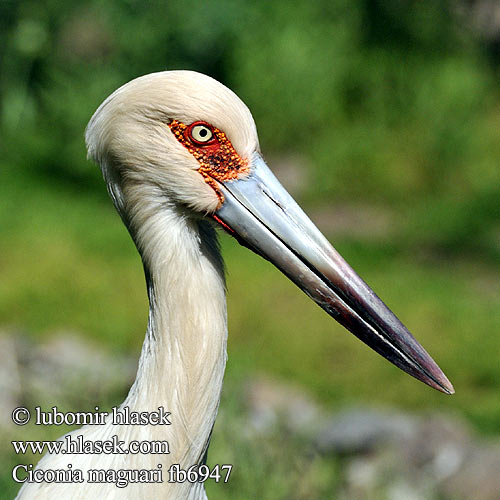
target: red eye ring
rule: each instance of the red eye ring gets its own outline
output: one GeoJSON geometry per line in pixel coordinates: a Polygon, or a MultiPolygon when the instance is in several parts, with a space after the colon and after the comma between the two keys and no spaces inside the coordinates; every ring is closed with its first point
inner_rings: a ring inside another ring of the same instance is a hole
{"type": "Polygon", "coordinates": [[[196,121],[189,125],[186,131],[186,137],[194,144],[198,146],[205,146],[214,144],[217,140],[212,126],[206,122],[202,121],[196,121]]]}

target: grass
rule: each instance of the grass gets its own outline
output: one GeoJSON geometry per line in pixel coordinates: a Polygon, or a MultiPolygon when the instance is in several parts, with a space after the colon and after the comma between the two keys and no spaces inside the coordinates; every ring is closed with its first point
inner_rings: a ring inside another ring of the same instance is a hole
{"type": "MultiPolygon", "coordinates": [[[[210,458],[211,463],[237,463],[229,488],[213,485],[208,488],[215,498],[246,498],[236,490],[255,492],[255,484],[264,484],[263,477],[269,478],[269,467],[276,467],[271,475],[273,498],[290,498],[291,487],[295,498],[313,498],[299,492],[306,486],[287,482],[287,476],[306,467],[318,498],[335,487],[335,478],[324,472],[339,467],[337,463],[309,462],[305,456],[295,458],[289,470],[284,470],[285,461],[280,458],[301,448],[296,443],[287,448],[285,436],[278,449],[264,443],[247,444],[238,442],[238,409],[231,409],[231,388],[246,377],[256,373],[264,373],[307,388],[326,408],[339,408],[348,405],[390,406],[418,412],[439,411],[465,416],[481,433],[500,434],[500,367],[498,363],[500,318],[498,269],[473,258],[438,259],[421,256],[416,250],[344,240],[336,243],[336,247],[397,314],[439,363],[455,385],[456,395],[448,397],[430,389],[395,368],[347,333],[268,263],[223,236],[222,245],[228,269],[229,359],[226,380],[230,392],[222,404],[222,416],[216,427],[210,458]],[[260,459],[263,465],[252,469],[260,459]]],[[[139,354],[147,318],[147,306],[144,281],[139,257],[110,202],[103,197],[85,196],[45,184],[23,184],[21,179],[10,179],[0,186],[0,195],[4,203],[0,224],[5,228],[0,243],[0,325],[41,339],[58,330],[76,331],[102,343],[106,348],[139,354]]],[[[8,467],[19,459],[10,453],[10,435],[1,440],[0,455],[8,467]]],[[[7,475],[1,474],[0,483],[10,495],[15,491],[7,475]]],[[[43,428],[43,439],[57,438],[63,430],[43,428]]],[[[18,439],[26,434],[17,429],[18,439]]]]}
{"type": "MultiPolygon", "coordinates": [[[[500,339],[495,333],[500,328],[499,288],[495,267],[468,259],[434,260],[388,247],[344,241],[336,243],[337,248],[359,273],[397,314],[436,359],[456,385],[457,395],[449,398],[429,390],[378,357],[334,322],[270,264],[223,236],[222,245],[228,270],[229,350],[228,375],[263,371],[304,384],[329,406],[357,400],[402,405],[411,408],[433,407],[454,408],[473,418],[482,430],[500,432],[500,421],[495,425],[478,407],[493,409],[500,382],[496,360],[500,339]]],[[[25,196],[20,210],[14,209],[20,199],[16,190],[4,186],[2,196],[7,205],[2,222],[9,230],[1,242],[0,324],[23,330],[39,339],[57,330],[70,329],[99,340],[109,348],[136,351],[141,347],[147,316],[147,305],[142,267],[135,248],[109,202],[41,187],[25,196]]]]}

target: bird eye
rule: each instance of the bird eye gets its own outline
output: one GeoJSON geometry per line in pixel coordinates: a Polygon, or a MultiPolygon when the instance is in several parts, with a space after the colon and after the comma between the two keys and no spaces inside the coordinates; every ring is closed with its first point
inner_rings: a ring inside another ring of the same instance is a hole
{"type": "Polygon", "coordinates": [[[206,144],[212,140],[214,136],[212,129],[207,125],[200,123],[196,123],[191,125],[189,132],[190,139],[194,142],[198,144],[206,144]]]}

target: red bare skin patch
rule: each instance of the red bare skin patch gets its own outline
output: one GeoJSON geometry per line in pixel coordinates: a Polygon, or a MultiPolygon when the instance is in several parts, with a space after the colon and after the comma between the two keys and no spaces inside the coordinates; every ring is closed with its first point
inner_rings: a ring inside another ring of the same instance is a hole
{"type": "Polygon", "coordinates": [[[212,217],[215,221],[219,223],[231,236],[234,236],[235,233],[233,229],[221,220],[217,215],[213,214],[212,217]]]}
{"type": "Polygon", "coordinates": [[[189,126],[176,120],[172,120],[169,124],[171,130],[179,142],[185,146],[188,150],[199,162],[200,166],[198,170],[205,180],[214,190],[219,198],[220,202],[219,207],[224,201],[224,197],[222,193],[219,189],[216,181],[224,182],[229,180],[233,180],[249,172],[248,160],[241,157],[236,151],[227,137],[225,133],[205,122],[195,122],[189,126]],[[192,137],[191,132],[195,126],[200,126],[205,127],[210,130],[212,134],[211,138],[203,144],[192,137]]]}

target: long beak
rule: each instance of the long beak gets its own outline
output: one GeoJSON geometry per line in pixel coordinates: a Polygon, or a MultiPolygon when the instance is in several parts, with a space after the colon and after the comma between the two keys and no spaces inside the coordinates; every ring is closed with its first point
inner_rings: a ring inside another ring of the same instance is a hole
{"type": "Polygon", "coordinates": [[[249,177],[218,184],[224,196],[224,201],[213,217],[241,243],[271,262],[329,314],[363,342],[407,373],[436,389],[448,394],[454,393],[454,388],[439,367],[400,321],[336,251],[281,185],[257,152],[252,159],[251,170],[249,177]]]}

